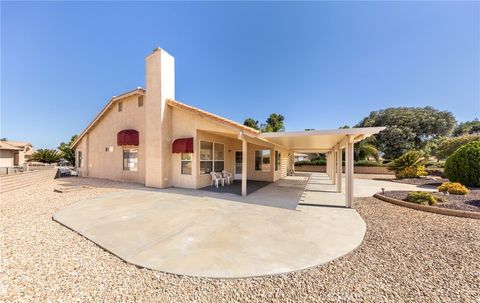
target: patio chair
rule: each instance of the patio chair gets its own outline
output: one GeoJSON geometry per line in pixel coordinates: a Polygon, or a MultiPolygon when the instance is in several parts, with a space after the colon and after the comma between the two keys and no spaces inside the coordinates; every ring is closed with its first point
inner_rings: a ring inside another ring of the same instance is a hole
{"type": "Polygon", "coordinates": [[[225,170],[222,170],[222,174],[223,178],[226,178],[226,181],[229,186],[233,181],[233,174],[225,170]]]}
{"type": "Polygon", "coordinates": [[[224,186],[225,178],[222,177],[221,174],[218,174],[214,172],[212,172],[210,173],[211,177],[211,186],[215,185],[218,189],[219,184],[220,182],[222,186],[224,186]]]}

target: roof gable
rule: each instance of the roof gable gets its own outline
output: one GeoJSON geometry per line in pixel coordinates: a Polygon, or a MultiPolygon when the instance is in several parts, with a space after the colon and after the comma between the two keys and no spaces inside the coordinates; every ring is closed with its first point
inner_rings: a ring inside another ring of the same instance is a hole
{"type": "Polygon", "coordinates": [[[105,114],[109,111],[111,107],[119,101],[131,96],[138,95],[144,95],[146,90],[140,87],[137,87],[137,88],[128,92],[122,94],[118,96],[113,96],[105,106],[90,123],[87,127],[77,138],[72,144],[72,148],[74,148],[88,132],[90,130],[96,125],[105,114]]]}

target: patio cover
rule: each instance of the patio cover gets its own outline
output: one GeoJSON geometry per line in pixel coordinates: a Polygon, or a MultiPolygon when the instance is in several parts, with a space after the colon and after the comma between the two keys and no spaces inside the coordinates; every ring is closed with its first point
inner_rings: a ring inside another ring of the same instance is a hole
{"type": "Polygon", "coordinates": [[[342,152],[345,147],[345,206],[350,208],[353,207],[354,167],[354,143],[358,142],[385,129],[385,127],[369,127],[367,128],[356,128],[342,129],[289,132],[265,133],[259,135],[260,138],[284,147],[295,152],[316,153],[326,153],[326,173],[332,181],[332,184],[336,184],[336,192],[342,192],[342,172],[343,160],[342,152]]]}
{"type": "Polygon", "coordinates": [[[281,132],[272,132],[259,134],[259,137],[271,142],[285,147],[296,152],[313,153],[325,153],[333,150],[338,145],[340,147],[344,147],[347,142],[346,137],[352,138],[350,143],[354,143],[362,140],[385,129],[385,127],[370,127],[366,128],[357,128],[341,129],[321,130],[303,131],[281,132]]]}

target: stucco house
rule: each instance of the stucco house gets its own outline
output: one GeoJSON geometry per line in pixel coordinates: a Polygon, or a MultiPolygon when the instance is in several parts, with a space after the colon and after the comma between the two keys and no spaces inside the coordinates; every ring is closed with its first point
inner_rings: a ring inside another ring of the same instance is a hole
{"type": "Polygon", "coordinates": [[[0,167],[12,167],[21,166],[30,159],[33,150],[32,148],[32,144],[28,142],[12,141],[0,141],[0,167]]]}
{"type": "MultiPolygon", "coordinates": [[[[158,188],[175,187],[198,189],[210,185],[211,177],[209,172],[230,171],[242,184],[242,195],[247,195],[247,180],[256,180],[274,182],[284,177],[294,169],[294,152],[318,152],[327,153],[329,172],[334,182],[341,181],[341,176],[334,178],[336,163],[342,148],[347,148],[347,170],[350,163],[352,179],[347,172],[347,180],[353,179],[353,143],[382,130],[382,128],[365,128],[299,132],[263,133],[238,123],[197,108],[190,106],[175,99],[175,59],[163,49],[157,48],[146,59],[146,89],[139,87],[133,90],[112,98],[81,134],[73,144],[76,154],[76,163],[80,176],[110,179],[135,182],[158,188]]],[[[353,181],[346,183],[347,196],[353,187],[353,181]]],[[[337,188],[341,191],[341,182],[337,188]]]]}

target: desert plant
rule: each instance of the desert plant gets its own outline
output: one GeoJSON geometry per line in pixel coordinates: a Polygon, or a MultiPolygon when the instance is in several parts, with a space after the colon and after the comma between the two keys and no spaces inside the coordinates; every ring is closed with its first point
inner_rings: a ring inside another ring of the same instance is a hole
{"type": "Polygon", "coordinates": [[[424,166],[410,166],[412,167],[407,167],[397,172],[395,172],[395,175],[397,179],[414,178],[419,178],[423,176],[427,176],[428,172],[425,170],[424,166]]]}
{"type": "Polygon", "coordinates": [[[427,175],[424,164],[425,162],[425,158],[421,152],[417,151],[410,151],[395,159],[388,164],[388,170],[395,172],[395,176],[400,179],[405,178],[416,178],[427,175]]]}
{"type": "Polygon", "coordinates": [[[419,191],[415,191],[417,192],[410,192],[407,196],[405,200],[409,202],[410,202],[423,205],[434,205],[437,203],[437,199],[431,194],[427,192],[419,191]]]}
{"type": "Polygon", "coordinates": [[[480,186],[480,141],[475,141],[462,146],[455,151],[447,160],[445,164],[445,176],[452,182],[460,182],[460,183],[471,187],[480,186]]]}
{"type": "Polygon", "coordinates": [[[31,159],[30,161],[45,163],[49,164],[58,162],[62,157],[61,153],[57,150],[51,149],[39,149],[32,153],[31,159]]]}
{"type": "Polygon", "coordinates": [[[449,194],[464,195],[468,194],[469,190],[464,186],[460,183],[456,182],[444,182],[438,187],[436,188],[440,191],[438,192],[448,192],[449,194]]]}

